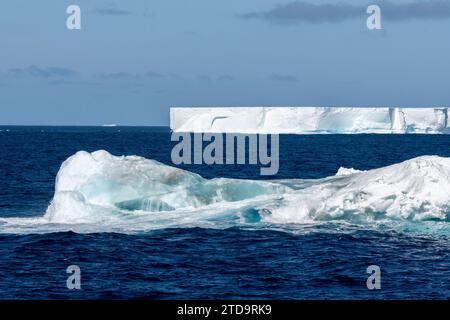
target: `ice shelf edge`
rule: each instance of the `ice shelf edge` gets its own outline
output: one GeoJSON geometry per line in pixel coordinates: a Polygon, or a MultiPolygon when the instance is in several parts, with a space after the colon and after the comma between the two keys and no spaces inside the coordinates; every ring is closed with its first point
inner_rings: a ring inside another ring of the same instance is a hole
{"type": "Polygon", "coordinates": [[[176,132],[232,133],[289,134],[345,134],[376,133],[383,134],[390,133],[403,134],[407,133],[430,134],[449,134],[448,107],[422,108],[392,108],[384,107],[380,108],[334,107],[191,107],[171,107],[170,112],[170,129],[176,132]]]}

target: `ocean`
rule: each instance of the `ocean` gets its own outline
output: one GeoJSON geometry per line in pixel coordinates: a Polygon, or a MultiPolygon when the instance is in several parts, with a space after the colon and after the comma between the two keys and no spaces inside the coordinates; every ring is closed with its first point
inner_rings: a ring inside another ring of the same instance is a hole
{"type": "Polygon", "coordinates": [[[174,144],[167,127],[44,127],[0,126],[0,299],[450,299],[450,210],[446,201],[450,179],[446,157],[450,157],[450,135],[280,135],[280,167],[276,176],[260,176],[259,165],[185,165],[178,167],[187,171],[172,170],[170,154],[174,144]],[[71,265],[79,266],[81,273],[81,290],[67,288],[67,269],[71,265]],[[373,264],[379,267],[381,289],[369,290],[367,268],[373,264]],[[55,192],[55,180],[62,163],[75,154],[57,180],[66,188],[82,188],[82,193],[55,192]],[[90,163],[99,163],[101,171],[93,172],[90,163]],[[91,183],[73,186],[79,180],[91,183]],[[136,156],[129,158],[113,157],[122,155],[136,156]],[[128,200],[135,193],[140,198],[128,200]]]}

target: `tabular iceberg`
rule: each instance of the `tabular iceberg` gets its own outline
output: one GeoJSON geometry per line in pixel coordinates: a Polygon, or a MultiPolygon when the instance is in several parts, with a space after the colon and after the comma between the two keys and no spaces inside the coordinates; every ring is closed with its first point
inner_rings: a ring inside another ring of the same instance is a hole
{"type": "Polygon", "coordinates": [[[193,108],[173,107],[170,111],[170,126],[173,131],[178,132],[250,133],[271,134],[320,134],[324,133],[339,134],[378,133],[427,133],[431,134],[450,133],[450,125],[448,119],[448,108],[395,108],[311,107],[219,107],[203,108],[197,107],[193,108]]]}

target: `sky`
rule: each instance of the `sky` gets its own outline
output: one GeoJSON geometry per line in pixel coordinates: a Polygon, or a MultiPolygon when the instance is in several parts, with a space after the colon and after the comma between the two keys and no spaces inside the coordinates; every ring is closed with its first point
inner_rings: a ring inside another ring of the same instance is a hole
{"type": "Polygon", "coordinates": [[[170,106],[366,106],[411,107],[446,106],[450,105],[450,0],[398,0],[394,1],[356,0],[129,0],[125,1],[111,0],[6,0],[0,2],[0,125],[168,125],[170,106]],[[375,3],[381,7],[382,30],[368,30],[366,7],[375,3]],[[81,30],[67,30],[67,7],[73,3],[81,8],[81,30]]]}

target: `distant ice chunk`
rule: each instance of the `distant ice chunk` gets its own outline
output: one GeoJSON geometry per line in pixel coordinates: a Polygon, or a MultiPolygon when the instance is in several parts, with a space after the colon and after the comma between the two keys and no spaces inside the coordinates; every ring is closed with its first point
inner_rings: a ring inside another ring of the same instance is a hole
{"type": "Polygon", "coordinates": [[[362,172],[359,170],[357,170],[353,168],[348,168],[340,167],[337,173],[336,172],[336,176],[341,176],[350,175],[352,174],[362,172]]]}

